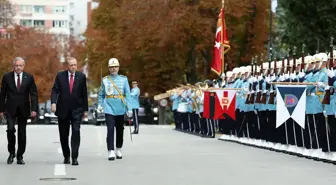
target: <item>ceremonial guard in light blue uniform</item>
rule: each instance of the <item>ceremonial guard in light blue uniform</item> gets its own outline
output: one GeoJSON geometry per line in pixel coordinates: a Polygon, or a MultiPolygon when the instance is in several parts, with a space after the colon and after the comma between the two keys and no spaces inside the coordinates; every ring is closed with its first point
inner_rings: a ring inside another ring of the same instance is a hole
{"type": "Polygon", "coordinates": [[[139,102],[140,90],[137,85],[137,82],[135,81],[132,82],[131,96],[131,102],[130,106],[132,107],[133,116],[133,120],[134,130],[133,134],[138,134],[139,130],[139,125],[138,114],[140,105],[139,102]]]}
{"type": "MultiPolygon", "coordinates": [[[[336,149],[336,115],[335,117],[336,111],[336,95],[335,91],[336,87],[336,75],[335,77],[336,71],[335,61],[336,59],[336,50],[333,51],[333,57],[332,55],[331,57],[329,52],[329,58],[331,58],[332,56],[333,61],[333,65],[328,67],[330,68],[328,69],[327,70],[327,74],[329,78],[330,83],[328,85],[325,89],[328,90],[330,90],[331,95],[330,96],[330,104],[326,106],[326,110],[330,132],[330,139],[329,137],[330,143],[330,151],[335,153],[336,149]]],[[[336,158],[336,153],[332,154],[335,155],[332,157],[336,158]]]]}
{"type": "Polygon", "coordinates": [[[175,125],[175,129],[180,130],[182,129],[181,116],[179,112],[177,110],[181,96],[180,96],[178,91],[173,92],[172,95],[168,98],[173,102],[172,104],[172,108],[174,119],[175,125]]]}
{"type": "Polygon", "coordinates": [[[115,58],[111,58],[108,63],[110,75],[106,76],[102,79],[101,86],[98,97],[98,109],[103,109],[105,114],[106,119],[107,131],[107,138],[106,138],[108,153],[108,160],[114,160],[116,156],[118,160],[122,158],[121,149],[123,145],[124,119],[125,113],[130,119],[132,116],[132,108],[130,105],[130,99],[131,97],[130,92],[130,88],[127,77],[122,75],[118,75],[119,67],[119,61],[115,58]],[[116,150],[114,153],[114,126],[116,129],[116,150]]]}

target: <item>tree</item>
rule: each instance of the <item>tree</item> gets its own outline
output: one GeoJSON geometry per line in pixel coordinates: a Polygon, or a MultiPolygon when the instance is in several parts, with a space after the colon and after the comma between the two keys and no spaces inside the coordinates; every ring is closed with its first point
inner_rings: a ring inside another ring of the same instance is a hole
{"type": "MultiPolygon", "coordinates": [[[[209,72],[212,55],[218,16],[220,8],[220,2],[216,0],[179,0],[175,1],[159,0],[144,0],[140,1],[132,0],[127,1],[107,0],[101,0],[99,6],[93,13],[92,23],[87,30],[88,46],[91,69],[102,67],[106,73],[105,65],[110,57],[116,57],[120,60],[122,67],[128,69],[122,72],[128,75],[131,80],[140,80],[140,88],[154,93],[160,92],[182,83],[191,83],[211,77],[209,72]]],[[[242,0],[237,2],[229,1],[225,4],[226,20],[232,50],[226,55],[226,60],[229,64],[229,69],[239,65],[243,65],[250,61],[251,56],[264,52],[268,34],[268,22],[264,18],[268,15],[267,8],[270,2],[266,0],[257,1],[253,0],[242,0]]]]}
{"type": "Polygon", "coordinates": [[[6,27],[12,24],[13,18],[15,14],[14,6],[11,4],[9,0],[0,0],[0,28],[2,27],[6,27]]]}
{"type": "Polygon", "coordinates": [[[294,0],[278,0],[277,15],[279,26],[278,30],[279,38],[279,45],[286,49],[288,48],[292,49],[294,45],[299,48],[301,48],[302,44],[306,44],[306,51],[312,55],[317,51],[322,52],[329,51],[329,47],[330,37],[336,35],[336,30],[334,25],[336,24],[336,14],[334,10],[335,6],[331,1],[325,0],[316,1],[294,0]]]}
{"type": "Polygon", "coordinates": [[[10,70],[12,60],[18,56],[22,57],[26,61],[26,65],[25,70],[33,75],[38,89],[39,101],[42,102],[50,98],[51,90],[56,74],[62,69],[61,64],[59,59],[58,44],[52,35],[45,33],[37,32],[33,29],[28,29],[17,26],[13,29],[7,31],[11,35],[10,39],[0,39],[0,69],[3,69],[0,72],[1,77],[5,71],[6,72],[10,70]]]}

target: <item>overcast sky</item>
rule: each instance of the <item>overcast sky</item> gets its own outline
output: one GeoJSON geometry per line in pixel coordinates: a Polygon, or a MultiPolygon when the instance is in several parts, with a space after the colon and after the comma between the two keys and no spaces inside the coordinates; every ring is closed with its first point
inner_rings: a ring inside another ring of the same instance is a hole
{"type": "Polygon", "coordinates": [[[272,10],[274,13],[277,5],[277,0],[271,0],[272,2],[272,10]]]}

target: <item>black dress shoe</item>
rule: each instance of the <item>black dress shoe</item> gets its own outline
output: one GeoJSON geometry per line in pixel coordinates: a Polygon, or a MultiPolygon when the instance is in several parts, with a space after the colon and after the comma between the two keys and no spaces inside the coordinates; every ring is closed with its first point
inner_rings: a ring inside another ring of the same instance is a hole
{"type": "Polygon", "coordinates": [[[72,165],[79,165],[78,160],[77,159],[73,159],[72,161],[72,165]]]}
{"type": "Polygon", "coordinates": [[[132,134],[138,134],[138,131],[133,131],[132,134]]]}
{"type": "Polygon", "coordinates": [[[14,160],[15,156],[15,154],[10,154],[7,160],[7,164],[12,164],[14,160]]]}
{"type": "Polygon", "coordinates": [[[63,162],[65,164],[70,164],[70,158],[65,158],[63,162]]]}
{"type": "Polygon", "coordinates": [[[21,165],[25,165],[25,163],[23,159],[17,159],[17,164],[21,165]]]}

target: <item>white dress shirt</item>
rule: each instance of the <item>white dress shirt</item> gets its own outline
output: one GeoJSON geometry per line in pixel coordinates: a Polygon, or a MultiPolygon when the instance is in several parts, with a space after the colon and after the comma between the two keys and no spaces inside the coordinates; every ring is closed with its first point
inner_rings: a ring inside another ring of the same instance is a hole
{"type": "MultiPolygon", "coordinates": [[[[14,73],[15,82],[16,88],[17,86],[18,75],[15,71],[14,73]]],[[[20,87],[22,84],[22,74],[24,73],[20,73],[19,75],[20,79],[20,87]]]]}
{"type": "MultiPolygon", "coordinates": [[[[70,84],[71,73],[72,72],[68,71],[68,75],[69,83],[70,84]]],[[[75,80],[75,73],[73,73],[73,80],[75,80]]]]}

